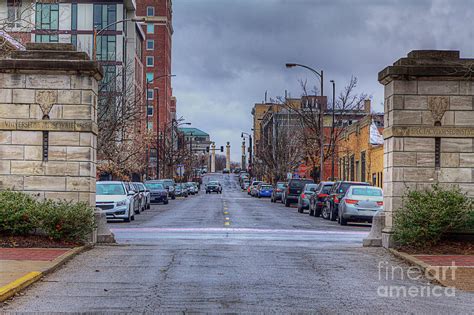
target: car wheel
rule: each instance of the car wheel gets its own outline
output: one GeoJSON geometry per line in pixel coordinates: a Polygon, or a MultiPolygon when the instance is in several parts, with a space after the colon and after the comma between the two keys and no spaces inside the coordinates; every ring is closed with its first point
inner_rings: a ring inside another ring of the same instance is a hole
{"type": "Polygon", "coordinates": [[[297,209],[298,213],[303,213],[304,211],[302,205],[301,207],[299,201],[298,204],[297,209]]]}
{"type": "Polygon", "coordinates": [[[128,217],[124,219],[124,222],[130,222],[131,220],[131,212],[132,212],[130,208],[128,212],[128,217]]]}
{"type": "Polygon", "coordinates": [[[151,203],[152,202],[148,203],[147,207],[146,208],[146,209],[150,209],[151,207],[151,203]]]}
{"type": "Polygon", "coordinates": [[[261,197],[260,193],[258,196],[259,200],[261,197]]]}
{"type": "Polygon", "coordinates": [[[314,210],[312,210],[311,205],[309,209],[309,214],[310,216],[314,216],[314,210]]]}
{"type": "Polygon", "coordinates": [[[337,217],[337,215],[334,209],[331,209],[330,214],[329,212],[330,217],[330,221],[336,221],[337,217]]]}
{"type": "Polygon", "coordinates": [[[285,205],[286,207],[290,207],[290,202],[287,200],[285,200],[285,205]]]}
{"type": "Polygon", "coordinates": [[[317,206],[314,212],[314,216],[316,217],[320,217],[321,215],[321,211],[317,206]]]}
{"type": "Polygon", "coordinates": [[[135,215],[132,215],[131,220],[132,221],[136,220],[135,219],[135,215]]]}
{"type": "Polygon", "coordinates": [[[175,200],[176,196],[173,195],[171,198],[173,200],[175,200]]]}
{"type": "Polygon", "coordinates": [[[165,201],[164,201],[165,206],[166,205],[170,202],[166,199],[165,201]]]}
{"type": "Polygon", "coordinates": [[[322,212],[321,216],[322,214],[323,219],[324,219],[328,220],[329,218],[329,211],[330,211],[328,207],[327,206],[323,206],[322,212]]]}

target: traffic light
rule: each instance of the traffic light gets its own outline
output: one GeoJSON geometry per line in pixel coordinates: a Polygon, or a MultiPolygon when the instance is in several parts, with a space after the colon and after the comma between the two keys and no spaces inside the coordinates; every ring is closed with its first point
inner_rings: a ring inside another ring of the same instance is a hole
{"type": "Polygon", "coordinates": [[[221,146],[220,149],[221,152],[224,152],[224,146],[221,146]]]}

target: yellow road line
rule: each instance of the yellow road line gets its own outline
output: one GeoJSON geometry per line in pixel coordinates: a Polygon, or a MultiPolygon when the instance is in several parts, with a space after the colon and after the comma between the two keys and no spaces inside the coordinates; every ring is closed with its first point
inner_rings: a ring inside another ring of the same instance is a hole
{"type": "Polygon", "coordinates": [[[226,226],[230,225],[230,222],[225,222],[224,225],[226,226]]]}
{"type": "Polygon", "coordinates": [[[230,212],[224,211],[224,215],[228,215],[229,213],[230,212]]]}

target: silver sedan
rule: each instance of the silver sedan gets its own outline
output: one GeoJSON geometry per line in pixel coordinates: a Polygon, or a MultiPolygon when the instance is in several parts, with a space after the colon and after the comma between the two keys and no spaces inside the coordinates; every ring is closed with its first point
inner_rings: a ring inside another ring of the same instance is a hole
{"type": "Polygon", "coordinates": [[[346,225],[348,221],[368,222],[372,222],[373,217],[378,210],[383,210],[383,190],[377,187],[367,186],[351,186],[347,191],[340,203],[338,209],[338,222],[342,225],[346,225]]]}

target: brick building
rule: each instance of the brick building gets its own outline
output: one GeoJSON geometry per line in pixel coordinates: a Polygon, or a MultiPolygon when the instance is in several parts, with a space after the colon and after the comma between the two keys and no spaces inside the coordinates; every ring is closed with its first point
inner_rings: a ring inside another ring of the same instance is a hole
{"type": "Polygon", "coordinates": [[[144,18],[146,23],[142,26],[145,33],[145,41],[143,49],[144,53],[144,62],[146,77],[145,81],[148,87],[147,92],[148,108],[147,112],[148,118],[148,128],[152,129],[156,132],[162,133],[170,126],[171,122],[175,117],[176,109],[176,99],[172,96],[171,76],[171,55],[173,28],[172,25],[172,0],[138,0],[136,13],[138,18],[144,18]]]}

